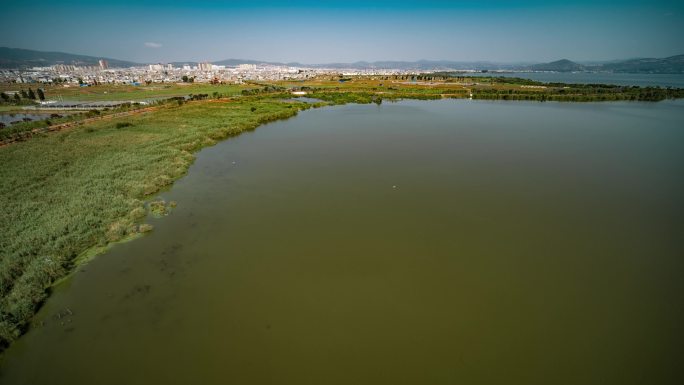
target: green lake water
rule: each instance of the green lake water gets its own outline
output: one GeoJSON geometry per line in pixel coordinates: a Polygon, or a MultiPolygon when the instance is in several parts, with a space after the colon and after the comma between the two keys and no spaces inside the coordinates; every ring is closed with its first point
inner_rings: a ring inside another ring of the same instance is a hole
{"type": "Polygon", "coordinates": [[[681,384],[684,375],[684,102],[575,104],[446,100],[341,106],[305,111],[293,119],[272,123],[201,151],[189,174],[160,196],[179,204],[166,218],[150,219],[156,230],[140,239],[117,245],[85,266],[58,287],[38,315],[31,330],[6,352],[0,371],[1,384],[396,384],[681,384]]]}

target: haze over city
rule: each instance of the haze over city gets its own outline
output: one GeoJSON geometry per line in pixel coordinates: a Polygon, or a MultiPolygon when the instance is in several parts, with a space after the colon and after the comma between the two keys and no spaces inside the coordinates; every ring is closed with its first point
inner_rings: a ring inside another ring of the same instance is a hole
{"type": "Polygon", "coordinates": [[[665,57],[684,53],[682,38],[684,21],[684,6],[681,2],[663,1],[529,1],[311,1],[307,0],[294,3],[275,1],[200,1],[186,2],[150,1],[64,1],[56,2],[40,0],[31,2],[14,2],[3,5],[0,21],[6,31],[0,37],[0,46],[72,53],[115,58],[137,62],[208,61],[236,58],[270,61],[312,63],[388,60],[442,60],[516,62],[541,62],[567,58],[578,61],[596,61],[645,57],[665,57]]]}

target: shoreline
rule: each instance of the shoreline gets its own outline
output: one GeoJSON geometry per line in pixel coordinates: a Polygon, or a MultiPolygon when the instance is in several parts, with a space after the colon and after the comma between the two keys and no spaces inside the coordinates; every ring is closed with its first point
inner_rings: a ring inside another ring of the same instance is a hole
{"type": "MultiPolygon", "coordinates": [[[[50,265],[59,264],[44,272],[39,269],[37,279],[27,279],[26,272],[18,277],[9,292],[4,292],[0,300],[2,310],[0,321],[0,354],[14,340],[18,338],[28,330],[32,318],[47,298],[51,287],[69,277],[77,267],[99,255],[118,243],[134,240],[144,235],[140,228],[150,211],[145,202],[154,200],[154,196],[185,175],[199,150],[267,123],[296,116],[298,112],[315,106],[302,103],[284,105],[278,101],[267,105],[277,111],[257,114],[230,127],[215,126],[205,132],[196,131],[191,140],[178,143],[168,144],[166,148],[176,156],[167,156],[164,165],[151,165],[146,171],[147,179],[126,200],[121,191],[112,190],[107,194],[119,203],[116,208],[119,214],[108,216],[97,224],[98,229],[89,240],[81,240],[81,244],[88,245],[74,254],[79,247],[68,247],[63,253],[46,262],[50,265]],[[32,295],[22,296],[16,290],[28,291],[32,295]],[[160,166],[157,171],[152,166],[160,166]]],[[[77,136],[88,142],[87,134],[95,132],[116,133],[117,127],[108,127],[111,122],[97,121],[68,130],[55,132],[0,148],[0,159],[28,152],[38,155],[35,151],[46,145],[65,142],[64,136],[77,136]],[[95,130],[88,132],[88,127],[95,130]]],[[[10,193],[17,194],[12,187],[12,179],[2,178],[7,181],[0,191],[0,202],[8,206],[10,212],[16,211],[12,217],[21,217],[21,198],[10,199],[10,193]]],[[[198,109],[209,108],[210,102],[195,102],[199,104],[175,107],[173,111],[166,110],[135,117],[136,122],[148,120],[161,113],[177,114],[185,108],[198,109]]],[[[263,104],[262,100],[244,100],[240,102],[242,113],[254,114],[252,103],[263,104]]],[[[8,244],[10,238],[21,233],[20,229],[5,221],[8,227],[2,244],[8,244]]],[[[85,215],[89,213],[78,212],[65,215],[56,213],[51,216],[64,222],[67,227],[74,221],[69,218],[73,215],[85,215]]],[[[37,254],[43,245],[39,242],[29,241],[27,247],[32,247],[37,254]]],[[[52,148],[53,155],[59,153],[68,156],[67,143],[61,153],[59,148],[52,148]]],[[[55,210],[46,202],[42,205],[45,211],[41,217],[55,210]]],[[[10,254],[2,262],[2,268],[6,269],[10,254]]],[[[65,235],[72,238],[78,235],[74,230],[65,235]]],[[[85,181],[91,178],[89,174],[80,176],[85,181]]],[[[22,250],[7,250],[15,255],[22,250]]],[[[96,215],[97,210],[90,209],[90,215],[96,215]]],[[[89,161],[87,157],[78,160],[83,163],[89,161]]],[[[114,173],[111,178],[116,178],[116,168],[111,168],[114,173]]],[[[139,161],[136,165],[144,167],[144,162],[139,161]]],[[[27,174],[32,174],[33,170],[23,170],[27,174]]],[[[124,135],[119,135],[119,139],[126,139],[124,135]]],[[[24,264],[35,263],[33,259],[24,264]]],[[[88,165],[83,171],[88,174],[88,165]]],[[[111,201],[105,205],[114,205],[111,201]]]]}
{"type": "MultiPolygon", "coordinates": [[[[143,235],[140,226],[150,212],[146,202],[186,174],[198,151],[218,142],[273,121],[290,118],[307,109],[351,103],[367,104],[403,100],[469,99],[466,89],[445,98],[441,92],[399,92],[388,94],[376,91],[332,90],[317,88],[307,93],[307,97],[322,100],[316,103],[283,101],[293,96],[289,93],[267,92],[239,97],[201,100],[162,106],[143,114],[126,114],[72,123],[67,130],[59,130],[0,147],[0,161],[7,165],[0,174],[6,185],[0,187],[0,201],[11,214],[1,224],[6,228],[2,245],[7,248],[8,256],[0,262],[1,273],[10,278],[0,289],[0,352],[29,328],[32,317],[47,299],[50,287],[68,277],[76,267],[102,253],[117,243],[133,240],[143,235]],[[26,206],[27,200],[33,203],[31,207],[26,206]],[[40,255],[50,256],[41,261],[40,255]]],[[[498,97],[512,95],[496,93],[496,97],[474,97],[473,100],[535,100],[498,97]]]]}

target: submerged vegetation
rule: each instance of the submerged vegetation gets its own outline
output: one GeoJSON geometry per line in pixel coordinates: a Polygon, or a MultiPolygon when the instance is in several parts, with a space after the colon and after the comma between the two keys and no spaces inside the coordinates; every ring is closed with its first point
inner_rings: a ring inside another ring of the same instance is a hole
{"type": "Polygon", "coordinates": [[[148,209],[150,214],[156,217],[164,216],[169,214],[172,209],[176,207],[177,203],[175,201],[167,202],[163,200],[156,200],[148,203],[148,209]]]}
{"type": "MultiPolygon", "coordinates": [[[[382,104],[383,100],[456,98],[579,101],[610,100],[655,100],[684,97],[684,91],[679,89],[549,84],[504,78],[394,77],[321,78],[303,82],[278,82],[274,84],[254,84],[246,87],[197,85],[139,88],[143,96],[164,94],[168,98],[143,114],[114,114],[136,108],[126,105],[115,111],[92,111],[40,122],[27,122],[0,129],[0,139],[20,134],[29,140],[0,147],[0,208],[0,230],[0,350],[26,330],[33,315],[47,296],[47,291],[54,282],[69,273],[78,260],[110,244],[152,230],[151,226],[142,222],[147,215],[164,215],[176,204],[159,201],[145,203],[152,195],[167,187],[184,174],[194,159],[193,153],[201,148],[264,123],[294,116],[300,110],[332,104],[359,103],[382,104]],[[301,91],[320,101],[306,104],[292,101],[290,91],[301,91]],[[54,132],[34,131],[55,124],[75,121],[85,123],[54,132]],[[177,95],[181,87],[186,95],[177,95]]],[[[109,86],[105,91],[92,86],[75,98],[90,99],[96,95],[140,97],[133,88],[117,89],[109,86]]],[[[63,92],[68,96],[77,90],[54,90],[46,92],[63,92]]]]}

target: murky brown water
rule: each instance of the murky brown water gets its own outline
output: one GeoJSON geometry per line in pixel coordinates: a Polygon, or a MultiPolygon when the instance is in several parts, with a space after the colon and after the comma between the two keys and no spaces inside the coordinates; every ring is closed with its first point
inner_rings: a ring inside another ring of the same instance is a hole
{"type": "Polygon", "coordinates": [[[57,289],[37,318],[35,327],[8,351],[0,371],[1,384],[673,384],[683,381],[684,340],[684,102],[576,104],[465,101],[460,100],[345,106],[308,111],[291,120],[270,124],[202,151],[187,177],[161,196],[180,205],[169,217],[150,221],[157,227],[147,237],[117,246],[87,265],[57,289]]]}

